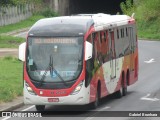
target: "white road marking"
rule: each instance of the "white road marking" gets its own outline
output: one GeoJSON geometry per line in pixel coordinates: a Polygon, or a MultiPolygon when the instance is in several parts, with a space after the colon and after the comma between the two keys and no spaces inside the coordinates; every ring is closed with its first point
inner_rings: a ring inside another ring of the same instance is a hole
{"type": "Polygon", "coordinates": [[[94,118],[95,117],[88,117],[84,120],[90,120],[94,118]]]}
{"type": "Polygon", "coordinates": [[[36,106],[33,105],[21,111],[28,111],[30,109],[34,108],[36,106]]]}
{"type": "Polygon", "coordinates": [[[146,63],[152,63],[156,61],[152,58],[153,59],[151,59],[147,61],[143,61],[146,63]]]}
{"type": "Polygon", "coordinates": [[[112,107],[107,107],[109,106],[102,108],[97,111],[103,111],[108,109],[112,107]]]}
{"type": "Polygon", "coordinates": [[[148,97],[152,94],[147,94],[147,95],[141,98],[141,100],[142,100],[155,101],[159,101],[160,99],[156,98],[150,98],[148,97]]]}
{"type": "Polygon", "coordinates": [[[6,117],[1,120],[7,120],[11,118],[12,117],[6,117]]]}
{"type": "Polygon", "coordinates": [[[102,111],[110,108],[112,107],[107,107],[109,106],[102,108],[94,110],[92,111],[98,111],[94,113],[95,114],[90,115],[90,117],[88,117],[84,120],[90,120],[96,117],[93,117],[100,112],[99,111],[102,111]]]}

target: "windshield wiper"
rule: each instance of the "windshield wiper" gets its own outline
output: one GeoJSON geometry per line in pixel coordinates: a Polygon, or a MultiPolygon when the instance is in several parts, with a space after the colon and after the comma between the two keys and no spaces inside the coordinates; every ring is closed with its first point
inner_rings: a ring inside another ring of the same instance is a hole
{"type": "Polygon", "coordinates": [[[49,68],[50,68],[50,72],[51,70],[51,65],[54,63],[51,63],[51,57],[50,55],[50,60],[49,65],[46,69],[44,73],[41,78],[40,82],[40,86],[42,86],[42,84],[45,78],[49,68]]]}
{"type": "Polygon", "coordinates": [[[53,56],[50,56],[50,64],[51,62],[50,71],[52,77],[53,73],[54,70],[54,72],[58,77],[64,84],[66,86],[68,86],[65,81],[57,71],[54,67],[53,62],[53,56]]]}
{"type": "Polygon", "coordinates": [[[54,70],[54,72],[58,77],[64,84],[66,86],[68,86],[65,81],[57,71],[54,67],[53,64],[53,58],[51,54],[50,56],[50,60],[49,65],[42,76],[41,80],[41,84],[40,84],[41,86],[46,76],[48,68],[49,70],[50,68],[50,74],[52,77],[53,73],[54,70]]]}

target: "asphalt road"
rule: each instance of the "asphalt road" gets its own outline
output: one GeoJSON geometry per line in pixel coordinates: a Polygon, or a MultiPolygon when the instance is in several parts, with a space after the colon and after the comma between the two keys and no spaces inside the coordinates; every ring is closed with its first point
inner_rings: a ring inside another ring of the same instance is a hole
{"type": "Polygon", "coordinates": [[[21,32],[17,34],[13,35],[16,36],[26,38],[28,33],[28,31],[24,31],[26,32],[21,32]]]}
{"type": "Polygon", "coordinates": [[[0,58],[6,56],[11,56],[18,57],[18,49],[8,48],[0,48],[0,58]]]}
{"type": "MultiPolygon", "coordinates": [[[[61,119],[68,120],[72,119],[83,120],[111,120],[109,119],[116,120],[157,120],[160,118],[156,117],[142,117],[138,118],[134,116],[132,117],[123,117],[123,113],[124,114],[126,115],[126,112],[120,112],[123,111],[129,111],[131,112],[127,112],[127,114],[131,113],[132,114],[137,112],[135,111],[146,111],[154,113],[154,111],[160,111],[160,58],[160,42],[150,41],[145,41],[141,40],[143,41],[139,41],[139,80],[133,85],[128,87],[128,94],[120,99],[116,99],[111,96],[107,97],[101,101],[101,105],[95,110],[85,111],[87,108],[87,106],[48,106],[46,107],[46,111],[51,111],[49,112],[52,117],[55,116],[54,118],[48,117],[46,118],[49,119],[58,119],[63,120],[61,119]],[[78,111],[76,110],[81,110],[85,112],[80,112],[75,114],[69,113],[68,117],[62,112],[60,111],[78,111]],[[103,116],[107,116],[107,114],[111,115],[116,117],[100,117],[103,116]],[[101,112],[104,111],[114,111],[110,113],[106,112],[101,112]],[[121,111],[119,112],[114,112],[116,111],[121,111]],[[54,112],[58,111],[58,113],[54,112]]],[[[15,111],[36,111],[36,109],[32,106],[24,106],[20,108],[15,111]]],[[[17,118],[12,118],[13,120],[17,120],[17,118]]],[[[43,118],[38,118],[41,119],[45,119],[43,118]]]]}

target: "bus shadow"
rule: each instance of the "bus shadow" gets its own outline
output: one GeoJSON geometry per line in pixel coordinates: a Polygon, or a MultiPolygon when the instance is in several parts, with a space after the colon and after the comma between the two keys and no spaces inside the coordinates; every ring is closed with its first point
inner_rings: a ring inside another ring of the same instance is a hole
{"type": "MultiPolygon", "coordinates": [[[[109,95],[105,97],[100,100],[100,105],[96,108],[98,109],[93,109],[92,106],[92,104],[84,105],[57,105],[51,106],[53,105],[46,106],[46,107],[45,111],[42,112],[43,116],[47,116],[62,117],[78,117],[80,116],[87,117],[94,113],[99,111],[99,109],[110,105],[110,103],[116,100],[120,100],[122,98],[116,98],[114,94],[110,95],[109,95]]],[[[123,98],[127,98],[128,95],[128,97],[132,94],[136,92],[133,91],[131,92],[129,91],[126,96],[121,97],[123,98]]],[[[110,111],[108,108],[107,111],[110,111]]]]}

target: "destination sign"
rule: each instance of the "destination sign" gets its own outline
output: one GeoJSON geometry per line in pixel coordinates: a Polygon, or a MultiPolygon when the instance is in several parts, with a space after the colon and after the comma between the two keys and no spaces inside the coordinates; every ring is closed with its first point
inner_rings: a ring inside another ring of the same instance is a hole
{"type": "Polygon", "coordinates": [[[77,39],[73,38],[36,38],[35,40],[34,38],[34,43],[39,44],[46,43],[50,44],[48,43],[62,44],[76,44],[77,43],[77,39]]]}

